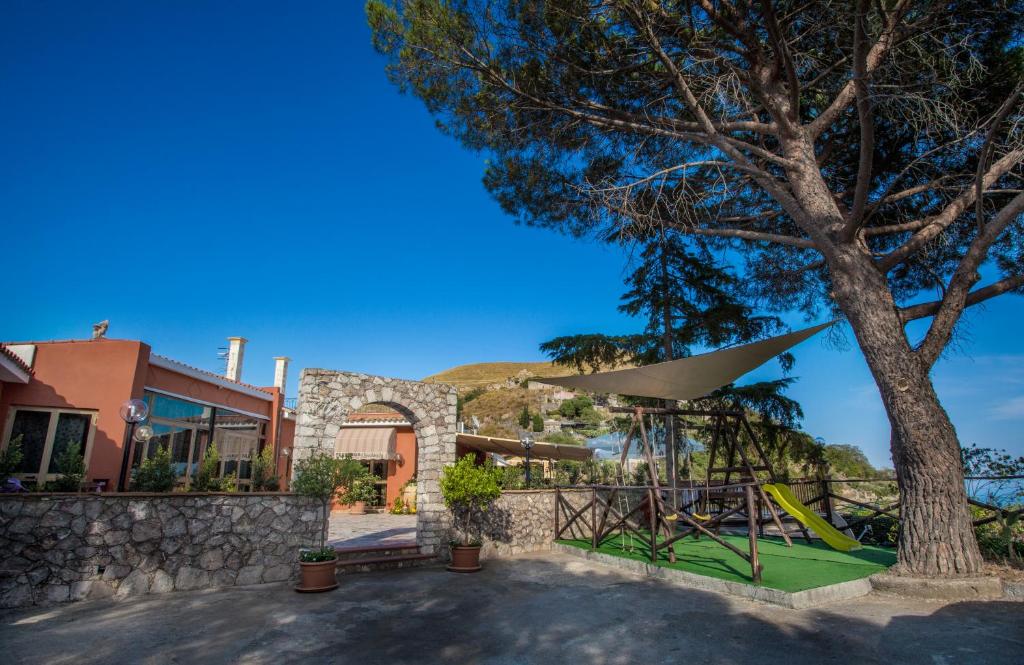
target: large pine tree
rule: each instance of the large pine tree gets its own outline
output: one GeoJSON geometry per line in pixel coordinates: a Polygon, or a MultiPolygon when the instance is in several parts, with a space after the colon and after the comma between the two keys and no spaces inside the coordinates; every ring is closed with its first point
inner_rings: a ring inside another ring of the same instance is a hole
{"type": "Polygon", "coordinates": [[[487,0],[369,0],[367,8],[377,48],[389,57],[392,80],[422,99],[444,129],[472,148],[492,154],[484,182],[506,209],[523,221],[581,235],[640,220],[730,247],[743,259],[745,275],[775,307],[840,316],[849,326],[875,380],[891,426],[891,449],[900,490],[901,528],[898,573],[973,576],[983,568],[965,495],[957,434],[932,385],[930,370],[950,344],[967,308],[1024,287],[1024,103],[1024,0],[852,0],[848,2],[787,0],[618,0],[614,2],[487,0]],[[927,321],[923,336],[905,326],[916,319],[927,321]]]}

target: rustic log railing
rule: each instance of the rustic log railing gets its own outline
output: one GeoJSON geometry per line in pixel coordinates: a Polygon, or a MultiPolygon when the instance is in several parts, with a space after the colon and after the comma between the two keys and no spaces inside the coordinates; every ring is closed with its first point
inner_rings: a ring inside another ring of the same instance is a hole
{"type": "MultiPolygon", "coordinates": [[[[898,499],[884,505],[875,504],[840,494],[837,485],[854,485],[867,483],[896,482],[896,478],[855,478],[847,479],[826,477],[819,479],[803,479],[793,480],[788,483],[796,496],[806,505],[818,504],[817,512],[825,514],[828,521],[832,521],[833,512],[837,511],[836,504],[844,504],[869,511],[867,514],[858,516],[846,524],[851,531],[869,523],[877,517],[883,515],[895,520],[900,520],[898,499]]],[[[989,513],[973,520],[973,526],[979,526],[1024,513],[1024,508],[1005,508],[968,498],[969,505],[985,510],[989,513]]],[[[969,477],[965,480],[1019,480],[1024,478],[1019,476],[993,477],[969,477]]]]}
{"type": "Polygon", "coordinates": [[[554,532],[556,540],[567,538],[589,541],[591,550],[596,549],[610,537],[617,535],[629,536],[643,544],[652,562],[656,563],[660,552],[665,551],[670,562],[676,561],[675,546],[688,537],[706,537],[739,556],[750,565],[752,581],[760,582],[763,568],[759,561],[757,539],[761,510],[757,484],[750,482],[686,489],[691,492],[706,492],[712,490],[717,494],[727,496],[730,507],[705,521],[685,511],[697,502],[692,500],[686,508],[673,512],[662,495],[669,490],[645,486],[592,485],[555,488],[554,532]],[[719,531],[724,519],[742,514],[746,517],[748,536],[748,551],[743,550],[720,536],[719,531]],[[575,505],[567,495],[580,497],[575,505]]]}

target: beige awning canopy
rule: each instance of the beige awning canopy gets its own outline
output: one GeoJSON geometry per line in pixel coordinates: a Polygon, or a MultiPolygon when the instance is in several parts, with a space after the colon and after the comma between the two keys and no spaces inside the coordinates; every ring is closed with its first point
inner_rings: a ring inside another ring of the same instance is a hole
{"type": "MultiPolygon", "coordinates": [[[[525,451],[518,440],[459,433],[456,437],[457,444],[466,448],[482,452],[521,457],[525,455],[525,451]]],[[[531,457],[535,459],[566,460],[585,461],[592,458],[594,450],[581,445],[572,445],[548,443],[537,441],[531,449],[531,457]]]]}
{"type": "Polygon", "coordinates": [[[671,361],[636,368],[554,378],[535,379],[536,381],[590,392],[678,400],[687,400],[703,397],[724,386],[833,324],[835,321],[753,343],[671,361]]]}
{"type": "Polygon", "coordinates": [[[336,436],[335,449],[336,456],[341,457],[348,455],[355,459],[364,460],[396,460],[396,429],[392,427],[343,427],[336,436]]]}

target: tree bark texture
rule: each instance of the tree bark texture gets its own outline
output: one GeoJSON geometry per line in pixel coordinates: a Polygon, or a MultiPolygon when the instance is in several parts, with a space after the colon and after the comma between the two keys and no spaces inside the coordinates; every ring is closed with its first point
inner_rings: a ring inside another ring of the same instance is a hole
{"type": "Polygon", "coordinates": [[[982,559],[974,533],[964,485],[958,438],[948,415],[940,404],[929,375],[929,367],[916,355],[907,342],[897,308],[883,276],[866,255],[855,249],[843,248],[828,256],[837,301],[847,316],[881,395],[891,426],[891,450],[899,485],[901,526],[896,574],[929,576],[969,576],[981,573],[982,559]]]}

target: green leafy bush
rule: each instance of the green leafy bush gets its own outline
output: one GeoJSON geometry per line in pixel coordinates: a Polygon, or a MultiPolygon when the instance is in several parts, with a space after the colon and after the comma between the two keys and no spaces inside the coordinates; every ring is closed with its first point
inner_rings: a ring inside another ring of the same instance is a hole
{"type": "MultiPolygon", "coordinates": [[[[983,556],[988,560],[1012,565],[1021,566],[1024,561],[1024,521],[1019,513],[1015,515],[1005,515],[1001,513],[995,513],[995,521],[975,527],[975,534],[983,556]]],[[[976,507],[972,507],[972,512],[975,519],[994,515],[993,513],[976,507]]],[[[1010,506],[1011,510],[1021,506],[1010,506]]]]}
{"type": "Polygon", "coordinates": [[[300,553],[300,561],[306,563],[317,563],[331,561],[336,558],[336,553],[334,549],[330,547],[321,547],[321,548],[310,550],[302,550],[300,553]]]}
{"type": "Polygon", "coordinates": [[[272,446],[266,445],[256,458],[252,460],[252,489],[255,491],[278,491],[280,483],[278,476],[275,474],[276,466],[272,446]]]}
{"type": "Polygon", "coordinates": [[[408,512],[403,500],[401,496],[395,498],[389,512],[396,515],[405,514],[408,512]]]}
{"type": "Polygon", "coordinates": [[[205,450],[197,472],[191,480],[190,487],[191,491],[199,492],[220,491],[219,467],[220,463],[218,450],[215,443],[211,443],[205,450]]]}
{"type": "Polygon", "coordinates": [[[540,433],[544,431],[544,424],[542,416],[539,414],[534,414],[532,417],[532,430],[536,433],[540,433]]]}
{"type": "Polygon", "coordinates": [[[532,419],[531,415],[527,406],[524,405],[522,410],[519,416],[518,422],[520,429],[526,429],[530,427],[532,419]]]}
{"type": "Polygon", "coordinates": [[[462,537],[462,544],[469,545],[479,544],[479,537],[474,539],[470,533],[475,517],[482,512],[487,510],[496,499],[500,496],[501,492],[492,469],[476,465],[472,454],[467,454],[455,463],[444,468],[440,480],[440,487],[445,504],[452,511],[456,524],[461,525],[462,537]]]}
{"type": "Polygon", "coordinates": [[[153,456],[142,462],[139,468],[135,470],[132,480],[132,487],[133,491],[150,492],[172,492],[177,476],[172,461],[169,447],[163,444],[153,456]]]}
{"type": "Polygon", "coordinates": [[[5,449],[0,454],[0,484],[16,474],[23,460],[22,437],[23,436],[19,435],[12,438],[5,449]]]}
{"type": "Polygon", "coordinates": [[[296,474],[291,486],[292,490],[301,495],[316,499],[321,503],[323,524],[321,530],[320,549],[325,547],[329,526],[329,506],[341,487],[350,485],[358,475],[367,473],[365,468],[349,456],[339,459],[330,454],[322,452],[314,452],[311,456],[299,461],[296,466],[296,474]]]}
{"type": "Polygon", "coordinates": [[[377,496],[376,484],[381,480],[376,476],[371,474],[360,465],[361,472],[356,475],[346,484],[346,488],[340,498],[343,503],[351,505],[357,502],[363,502],[370,503],[376,500],[377,496]]]}
{"type": "Polygon", "coordinates": [[[57,458],[56,463],[59,477],[48,485],[48,490],[60,492],[76,492],[80,490],[86,472],[83,454],[79,442],[69,442],[57,458]]]}

